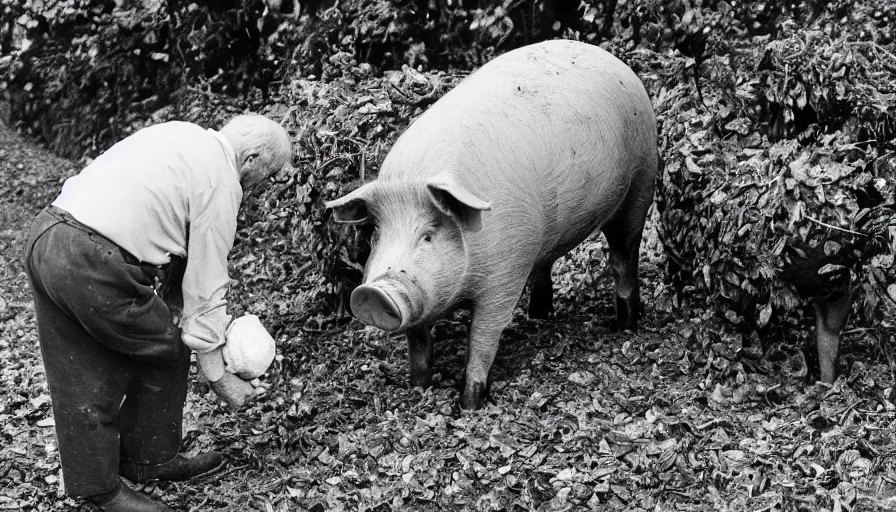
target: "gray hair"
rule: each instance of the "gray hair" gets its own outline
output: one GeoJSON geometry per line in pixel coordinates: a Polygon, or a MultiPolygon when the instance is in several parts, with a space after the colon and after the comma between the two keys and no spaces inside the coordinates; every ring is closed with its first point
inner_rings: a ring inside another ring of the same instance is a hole
{"type": "Polygon", "coordinates": [[[272,174],[278,171],[290,162],[292,154],[291,141],[287,132],[281,125],[266,117],[258,114],[243,114],[232,118],[220,131],[233,145],[236,151],[238,160],[246,153],[258,153],[261,160],[272,174]]]}

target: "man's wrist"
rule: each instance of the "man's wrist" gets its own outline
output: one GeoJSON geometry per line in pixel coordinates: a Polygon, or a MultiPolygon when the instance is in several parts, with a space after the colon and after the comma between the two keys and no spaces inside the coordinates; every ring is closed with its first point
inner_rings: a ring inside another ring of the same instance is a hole
{"type": "Polygon", "coordinates": [[[197,354],[197,363],[203,375],[208,381],[213,383],[218,381],[224,376],[225,370],[225,364],[222,349],[218,348],[209,352],[197,354]]]}

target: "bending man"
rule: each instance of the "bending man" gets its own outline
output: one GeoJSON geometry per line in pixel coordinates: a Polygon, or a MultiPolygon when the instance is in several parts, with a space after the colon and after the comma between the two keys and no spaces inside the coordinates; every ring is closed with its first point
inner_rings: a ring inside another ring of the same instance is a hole
{"type": "Polygon", "coordinates": [[[34,297],[42,356],[51,396],[66,493],[81,496],[106,511],[166,511],[171,509],[122,483],[119,474],[136,483],[151,480],[185,480],[221,466],[223,455],[213,451],[190,458],[179,455],[191,349],[197,353],[198,367],[219,397],[238,408],[253,391],[252,385],[225,371],[221,350],[228,321],[225,296],[229,283],[226,258],[233,245],[240,199],[286,165],[291,158],[291,143],[284,128],[260,115],[240,115],[216,132],[185,122],[169,122],[142,129],[112,147],[79,173],[66,181],[59,196],[33,221],[25,262],[34,297]]]}

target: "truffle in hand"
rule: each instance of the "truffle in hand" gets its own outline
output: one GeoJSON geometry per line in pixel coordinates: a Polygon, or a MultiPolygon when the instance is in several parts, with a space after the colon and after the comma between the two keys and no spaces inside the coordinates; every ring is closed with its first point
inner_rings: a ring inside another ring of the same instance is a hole
{"type": "Polygon", "coordinates": [[[274,340],[261,323],[257,315],[245,315],[232,321],[225,333],[226,342],[223,348],[223,355],[226,371],[234,374],[245,380],[252,380],[264,374],[273,362],[275,355],[275,344],[274,340]]]}

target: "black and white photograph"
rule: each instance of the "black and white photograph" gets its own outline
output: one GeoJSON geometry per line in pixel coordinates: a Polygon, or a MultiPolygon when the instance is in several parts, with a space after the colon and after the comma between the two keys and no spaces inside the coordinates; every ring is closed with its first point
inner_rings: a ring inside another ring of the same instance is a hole
{"type": "Polygon", "coordinates": [[[878,512],[896,510],[896,0],[0,0],[0,510],[46,512],[383,512],[387,511],[878,512]]]}

